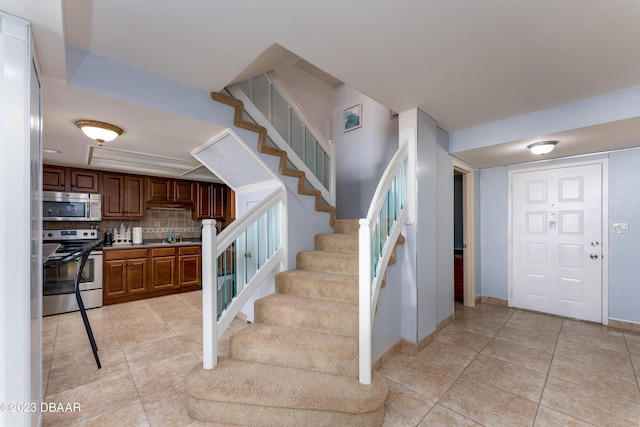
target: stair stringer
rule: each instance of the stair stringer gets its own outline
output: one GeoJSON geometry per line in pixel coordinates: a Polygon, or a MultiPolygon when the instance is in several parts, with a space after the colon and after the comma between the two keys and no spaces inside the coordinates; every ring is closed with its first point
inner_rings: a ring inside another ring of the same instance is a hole
{"type": "Polygon", "coordinates": [[[330,214],[329,222],[330,226],[334,226],[336,218],[336,211],[335,207],[322,203],[321,191],[306,187],[305,184],[306,176],[305,172],[287,167],[287,152],[267,145],[267,130],[262,126],[248,121],[243,118],[244,112],[244,103],[241,101],[223,93],[211,92],[211,99],[234,108],[234,116],[233,121],[235,126],[258,134],[258,151],[264,154],[279,157],[279,173],[286,176],[298,179],[297,194],[315,197],[315,210],[319,212],[325,212],[330,214]]]}

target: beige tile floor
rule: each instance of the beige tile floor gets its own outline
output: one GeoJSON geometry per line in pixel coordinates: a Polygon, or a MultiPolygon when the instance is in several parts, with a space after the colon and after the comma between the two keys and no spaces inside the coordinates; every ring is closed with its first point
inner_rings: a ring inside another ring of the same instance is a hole
{"type": "MultiPolygon", "coordinates": [[[[386,403],[385,426],[640,426],[640,334],[621,331],[593,324],[489,305],[482,304],[474,309],[456,305],[456,321],[440,333],[430,345],[417,355],[400,353],[391,358],[380,371],[388,381],[390,393],[386,403]]],[[[48,403],[81,403],[81,412],[44,414],[44,426],[212,426],[192,419],[186,413],[183,380],[187,371],[201,361],[201,297],[199,292],[183,294],[104,307],[88,311],[100,351],[103,369],[96,368],[79,313],[47,317],[43,321],[43,389],[48,403]]],[[[236,319],[230,329],[230,333],[244,327],[243,323],[236,319]]],[[[223,340],[221,353],[228,351],[223,340]]]]}

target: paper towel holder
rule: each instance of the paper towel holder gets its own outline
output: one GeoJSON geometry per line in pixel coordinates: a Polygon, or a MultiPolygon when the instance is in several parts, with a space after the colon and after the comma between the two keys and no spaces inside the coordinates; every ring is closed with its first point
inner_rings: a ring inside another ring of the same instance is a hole
{"type": "Polygon", "coordinates": [[[142,243],[142,227],[137,226],[132,228],[132,245],[141,245],[142,243]]]}

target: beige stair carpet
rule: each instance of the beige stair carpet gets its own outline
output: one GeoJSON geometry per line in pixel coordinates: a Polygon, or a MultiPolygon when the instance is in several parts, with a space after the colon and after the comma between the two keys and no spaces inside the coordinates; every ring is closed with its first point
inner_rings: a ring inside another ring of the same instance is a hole
{"type": "Polygon", "coordinates": [[[207,371],[198,366],[192,370],[186,381],[188,411],[192,417],[204,421],[228,424],[258,426],[381,426],[384,418],[384,404],[387,394],[386,381],[374,371],[371,385],[361,385],[358,379],[358,300],[357,221],[336,220],[333,234],[315,236],[316,250],[298,253],[296,270],[276,274],[276,293],[254,302],[255,323],[243,329],[231,337],[229,357],[220,359],[216,368],[207,371]]]}

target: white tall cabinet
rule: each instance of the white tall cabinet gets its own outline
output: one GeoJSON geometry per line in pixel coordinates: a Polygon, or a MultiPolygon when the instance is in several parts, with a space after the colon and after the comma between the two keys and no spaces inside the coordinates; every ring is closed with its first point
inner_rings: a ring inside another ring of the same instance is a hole
{"type": "Polygon", "coordinates": [[[0,415],[0,426],[38,426],[41,422],[40,403],[42,399],[42,237],[41,214],[41,100],[36,57],[28,21],[0,12],[0,401],[3,405],[0,415]]]}

